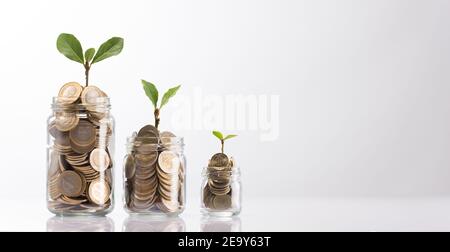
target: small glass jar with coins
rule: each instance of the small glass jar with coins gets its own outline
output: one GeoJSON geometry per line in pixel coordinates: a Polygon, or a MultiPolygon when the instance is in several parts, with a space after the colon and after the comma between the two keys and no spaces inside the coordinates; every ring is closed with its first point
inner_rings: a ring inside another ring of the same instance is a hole
{"type": "Polygon", "coordinates": [[[228,217],[238,215],[241,211],[241,193],[242,187],[240,170],[233,159],[222,153],[218,153],[213,156],[209,162],[208,166],[203,169],[202,178],[203,176],[201,191],[201,198],[202,200],[201,207],[202,214],[220,217],[228,217]]]}
{"type": "Polygon", "coordinates": [[[103,91],[94,86],[84,87],[77,83],[72,82],[64,85],[61,89],[58,96],[53,99],[52,114],[48,119],[47,204],[49,211],[58,215],[104,215],[113,210],[113,184],[114,120],[110,112],[110,104],[109,99],[103,91]]]}
{"type": "Polygon", "coordinates": [[[127,148],[128,151],[124,163],[124,209],[130,214],[144,214],[158,216],[177,216],[183,212],[185,205],[185,198],[186,160],[184,154],[184,145],[183,138],[178,137],[169,131],[161,132],[155,127],[151,125],[147,125],[128,139],[127,148]]]}

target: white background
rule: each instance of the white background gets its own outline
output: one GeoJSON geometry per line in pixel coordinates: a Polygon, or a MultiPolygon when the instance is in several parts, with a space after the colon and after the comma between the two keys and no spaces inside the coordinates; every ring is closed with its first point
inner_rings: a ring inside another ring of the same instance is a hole
{"type": "MultiPolygon", "coordinates": [[[[341,0],[296,1],[291,0],[206,0],[84,1],[17,0],[0,2],[0,81],[2,89],[0,103],[2,114],[0,137],[1,169],[0,200],[17,199],[39,199],[40,204],[30,207],[45,209],[45,185],[46,119],[50,114],[50,103],[62,84],[69,81],[83,81],[82,66],[63,57],[56,51],[56,38],[60,32],[75,33],[85,47],[96,47],[111,36],[125,37],[125,49],[121,55],[95,65],[92,70],[92,83],[102,88],[110,95],[116,120],[116,168],[118,209],[121,204],[121,169],[126,136],[152,120],[151,106],[140,85],[141,78],[157,83],[163,89],[182,83],[181,95],[189,95],[193,88],[198,87],[208,94],[257,94],[280,95],[280,138],[275,142],[261,142],[257,131],[238,131],[239,138],[231,141],[227,148],[239,161],[243,174],[245,200],[261,198],[450,196],[450,124],[449,116],[450,74],[450,2],[443,0],[341,0]]],[[[194,210],[199,205],[200,170],[219,146],[207,129],[176,132],[185,137],[188,162],[188,203],[194,210]]],[[[162,128],[172,130],[169,119],[172,113],[170,105],[163,113],[162,128]]]]}

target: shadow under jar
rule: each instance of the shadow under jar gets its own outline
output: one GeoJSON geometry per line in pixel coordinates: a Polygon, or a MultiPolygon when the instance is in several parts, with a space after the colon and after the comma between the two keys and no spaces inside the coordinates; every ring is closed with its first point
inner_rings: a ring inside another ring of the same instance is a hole
{"type": "Polygon", "coordinates": [[[184,143],[183,138],[175,137],[139,137],[135,136],[129,138],[127,142],[127,148],[128,152],[124,162],[124,208],[130,214],[143,214],[165,216],[177,216],[184,211],[185,203],[186,160],[184,154],[184,143]]]}
{"type": "Polygon", "coordinates": [[[48,120],[47,183],[47,205],[50,212],[59,215],[105,215],[113,210],[113,184],[114,120],[110,113],[110,103],[108,97],[101,97],[88,104],[79,103],[69,104],[59,98],[54,98],[52,106],[53,113],[48,120]]]}
{"type": "Polygon", "coordinates": [[[230,166],[224,167],[205,167],[202,174],[203,179],[201,191],[201,197],[202,201],[201,206],[201,212],[206,215],[221,217],[228,217],[238,215],[241,211],[242,189],[240,169],[234,165],[234,162],[230,162],[230,166]]]}

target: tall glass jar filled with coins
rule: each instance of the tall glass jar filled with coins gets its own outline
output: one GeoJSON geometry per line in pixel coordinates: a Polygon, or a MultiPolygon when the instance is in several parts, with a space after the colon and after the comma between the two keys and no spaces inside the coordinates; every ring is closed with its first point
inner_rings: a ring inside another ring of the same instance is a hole
{"type": "Polygon", "coordinates": [[[179,88],[179,86],[168,90],[165,94],[160,104],[158,104],[158,92],[155,86],[149,82],[143,81],[144,90],[154,106],[155,125],[146,125],[128,139],[127,144],[128,153],[125,158],[124,167],[124,188],[125,192],[124,207],[127,212],[131,214],[143,214],[165,216],[176,216],[183,212],[185,204],[186,159],[184,155],[184,143],[183,139],[168,131],[159,131],[161,109],[167,103],[170,98],[174,96],[179,88]]]}
{"type": "Polygon", "coordinates": [[[208,166],[203,169],[201,191],[201,210],[203,214],[221,217],[228,217],[237,215],[241,212],[242,206],[242,186],[240,169],[236,164],[234,158],[227,156],[224,152],[224,144],[226,140],[236,137],[236,135],[231,135],[225,136],[221,133],[215,130],[213,133],[221,142],[223,151],[212,156],[208,163],[208,166]]]}
{"type": "Polygon", "coordinates": [[[71,60],[83,64],[86,82],[84,86],[76,82],[70,82],[62,86],[57,97],[53,98],[52,113],[47,122],[48,131],[47,164],[47,206],[50,212],[59,215],[105,215],[112,211],[114,203],[114,179],[113,175],[114,157],[114,120],[110,112],[111,107],[109,97],[99,88],[89,84],[90,71],[93,65],[105,59],[119,54],[123,47],[123,39],[116,37],[110,39],[101,45],[98,50],[91,48],[84,52],[80,43],[74,35],[68,34],[62,34],[58,37],[57,44],[58,51],[71,60]]]}
{"type": "Polygon", "coordinates": [[[109,98],[97,87],[91,86],[83,88],[79,83],[67,83],[61,90],[58,97],[54,98],[51,115],[48,121],[48,157],[47,190],[48,209],[55,214],[107,214],[113,209],[113,177],[114,127],[114,120],[110,113],[110,107],[109,98]]]}

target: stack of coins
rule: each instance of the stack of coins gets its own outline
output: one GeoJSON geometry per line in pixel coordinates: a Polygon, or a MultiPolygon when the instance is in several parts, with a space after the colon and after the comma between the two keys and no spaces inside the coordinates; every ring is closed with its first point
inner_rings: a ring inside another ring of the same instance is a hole
{"type": "Polygon", "coordinates": [[[108,148],[112,134],[112,126],[109,121],[104,120],[108,112],[105,104],[98,104],[98,98],[107,98],[106,94],[95,86],[83,87],[79,83],[72,82],[66,84],[61,88],[56,103],[54,120],[49,123],[48,129],[53,141],[49,157],[48,184],[49,208],[55,212],[95,212],[105,210],[111,206],[112,178],[111,170],[113,163],[108,148]]]}
{"type": "Polygon", "coordinates": [[[154,126],[148,125],[141,129],[133,139],[130,153],[127,157],[125,163],[125,190],[126,208],[132,212],[149,212],[160,211],[164,213],[175,213],[179,211],[184,204],[184,161],[180,152],[172,142],[176,137],[173,133],[167,132],[160,133],[154,126]]]}
{"type": "Polygon", "coordinates": [[[209,162],[207,170],[207,174],[208,180],[203,190],[203,202],[206,208],[210,209],[215,210],[223,211],[232,208],[232,180],[231,175],[234,168],[234,163],[233,159],[228,158],[228,156],[222,153],[218,153],[213,156],[209,162]]]}

